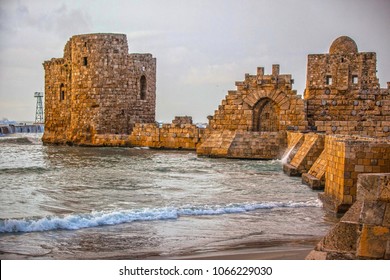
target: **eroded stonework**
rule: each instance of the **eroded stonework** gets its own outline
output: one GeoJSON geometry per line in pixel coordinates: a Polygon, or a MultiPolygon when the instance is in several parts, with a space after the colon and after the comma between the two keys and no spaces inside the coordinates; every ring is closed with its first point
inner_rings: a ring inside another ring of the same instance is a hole
{"type": "Polygon", "coordinates": [[[117,134],[130,134],[136,123],[153,123],[155,119],[156,93],[156,59],[150,54],[129,54],[126,35],[120,34],[88,34],[73,36],[66,44],[63,58],[55,58],[44,62],[45,76],[45,132],[43,138],[44,143],[65,143],[83,145],[95,145],[94,140],[98,135],[117,134]]]}
{"type": "Polygon", "coordinates": [[[309,123],[309,129],[326,132],[328,134],[349,134],[379,137],[390,137],[390,98],[389,87],[381,89],[376,74],[376,52],[359,52],[356,43],[346,35],[338,38],[332,43],[328,54],[309,54],[308,59],[306,87],[304,97],[307,103],[307,119],[309,123]]]}

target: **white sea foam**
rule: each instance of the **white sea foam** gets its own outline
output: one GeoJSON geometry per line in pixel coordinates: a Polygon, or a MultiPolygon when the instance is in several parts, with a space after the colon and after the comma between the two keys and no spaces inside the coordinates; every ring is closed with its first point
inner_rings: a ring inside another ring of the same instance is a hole
{"type": "Polygon", "coordinates": [[[110,211],[93,212],[89,214],[75,214],[62,217],[56,216],[51,216],[42,218],[18,219],[8,219],[0,221],[0,233],[45,231],[54,230],[75,230],[85,228],[109,225],[114,225],[138,221],[166,220],[171,219],[177,219],[181,216],[218,215],[240,213],[261,209],[284,208],[313,207],[320,207],[323,205],[318,199],[304,202],[274,202],[252,203],[240,203],[223,205],[205,206],[192,206],[190,205],[178,208],[172,207],[150,209],[110,211]]]}

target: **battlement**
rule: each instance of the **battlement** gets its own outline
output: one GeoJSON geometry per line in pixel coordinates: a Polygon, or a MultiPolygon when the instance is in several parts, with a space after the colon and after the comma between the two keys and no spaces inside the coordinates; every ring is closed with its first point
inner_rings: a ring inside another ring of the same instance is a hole
{"type": "Polygon", "coordinates": [[[280,74],[280,66],[278,64],[272,65],[272,74],[265,74],[264,67],[258,67],[256,75],[245,74],[245,81],[237,81],[235,84],[240,90],[250,88],[248,87],[257,85],[261,87],[265,87],[282,89],[290,90],[294,81],[293,80],[291,74],[280,74]]]}

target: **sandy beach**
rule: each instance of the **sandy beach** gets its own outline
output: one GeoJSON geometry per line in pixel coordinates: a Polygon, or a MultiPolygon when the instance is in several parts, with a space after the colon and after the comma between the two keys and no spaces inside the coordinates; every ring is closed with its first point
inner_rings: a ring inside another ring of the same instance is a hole
{"type": "Polygon", "coordinates": [[[179,260],[304,260],[305,258],[320,240],[321,239],[310,239],[312,240],[278,241],[274,241],[258,244],[246,244],[241,247],[243,248],[238,248],[227,250],[211,252],[200,252],[186,255],[161,257],[162,256],[146,258],[152,260],[158,259],[179,260]]]}
{"type": "MultiPolygon", "coordinates": [[[[127,256],[123,254],[115,256],[115,254],[103,259],[119,260],[124,259],[151,260],[303,260],[321,239],[312,239],[290,240],[277,240],[258,243],[250,243],[242,244],[238,247],[224,250],[216,251],[190,252],[179,255],[156,255],[144,256],[140,258],[136,257],[127,256]]],[[[36,251],[36,255],[26,254],[22,252],[17,253],[5,252],[0,252],[0,259],[7,260],[50,259],[59,259],[55,255],[49,254],[40,255],[36,251]]]]}

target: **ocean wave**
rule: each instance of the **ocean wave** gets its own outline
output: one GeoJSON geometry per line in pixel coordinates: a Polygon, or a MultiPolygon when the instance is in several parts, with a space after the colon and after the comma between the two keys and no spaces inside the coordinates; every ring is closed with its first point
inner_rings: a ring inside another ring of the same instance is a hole
{"type": "Polygon", "coordinates": [[[29,167],[14,167],[4,168],[0,168],[0,174],[9,174],[7,175],[13,174],[17,174],[36,173],[42,173],[47,171],[50,169],[43,167],[35,166],[31,166],[29,167]]]}
{"type": "Polygon", "coordinates": [[[104,211],[94,212],[87,214],[74,214],[61,217],[59,216],[50,216],[42,218],[8,219],[0,221],[0,233],[23,232],[31,232],[57,230],[75,230],[85,228],[120,224],[141,221],[166,220],[177,219],[181,216],[192,216],[215,215],[231,214],[247,212],[262,209],[285,208],[314,207],[321,207],[322,203],[318,200],[313,200],[304,202],[273,202],[251,203],[239,203],[223,205],[206,206],[192,206],[190,205],[177,208],[173,207],[157,208],[153,209],[127,210],[104,211]]]}
{"type": "Polygon", "coordinates": [[[27,145],[35,145],[42,144],[42,142],[41,138],[35,137],[24,136],[22,137],[9,137],[5,136],[0,138],[0,144],[8,144],[27,145]]]}

